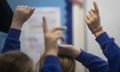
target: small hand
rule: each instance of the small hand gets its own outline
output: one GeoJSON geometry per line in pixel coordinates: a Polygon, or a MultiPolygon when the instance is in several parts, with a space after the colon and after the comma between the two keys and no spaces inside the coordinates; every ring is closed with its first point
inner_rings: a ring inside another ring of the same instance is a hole
{"type": "Polygon", "coordinates": [[[31,7],[27,6],[17,6],[13,16],[12,25],[13,28],[16,27],[14,28],[21,29],[22,25],[23,27],[24,22],[28,20],[31,16],[33,13],[35,9],[31,7]]]}
{"type": "Polygon", "coordinates": [[[94,9],[91,9],[89,12],[89,14],[86,19],[86,24],[87,22],[88,27],[94,35],[95,34],[96,34],[103,31],[100,21],[99,10],[96,2],[94,1],[93,5],[94,3],[94,9]]]}
{"type": "Polygon", "coordinates": [[[45,17],[43,17],[43,27],[45,42],[45,52],[48,54],[57,55],[58,53],[58,47],[57,43],[58,39],[60,39],[64,40],[64,37],[61,32],[58,31],[63,30],[65,30],[65,27],[56,27],[50,30],[48,29],[47,22],[45,17]]]}

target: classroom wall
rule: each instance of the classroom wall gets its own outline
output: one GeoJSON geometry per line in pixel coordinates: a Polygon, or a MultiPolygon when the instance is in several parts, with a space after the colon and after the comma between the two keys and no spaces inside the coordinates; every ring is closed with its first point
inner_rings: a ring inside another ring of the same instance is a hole
{"type": "MultiPolygon", "coordinates": [[[[81,49],[85,49],[85,35],[84,30],[85,32],[84,23],[85,9],[83,8],[78,7],[80,6],[74,5],[73,6],[73,41],[75,48],[81,49]]],[[[77,63],[76,66],[77,64],[76,68],[76,72],[85,72],[86,71],[82,64],[79,63],[81,62],[75,62],[77,63]]],[[[81,1],[85,4],[85,0],[81,1]]]]}
{"type": "MultiPolygon", "coordinates": [[[[79,49],[82,48],[80,49],[84,49],[85,45],[84,47],[84,38],[85,40],[84,35],[84,30],[83,32],[84,28],[84,24],[83,26],[84,20],[83,22],[84,12],[83,14],[84,10],[82,9],[81,9],[77,6],[73,6],[73,42],[75,47],[79,49]]],[[[84,72],[85,70],[83,66],[78,62],[77,61],[76,72],[84,72]]]]}

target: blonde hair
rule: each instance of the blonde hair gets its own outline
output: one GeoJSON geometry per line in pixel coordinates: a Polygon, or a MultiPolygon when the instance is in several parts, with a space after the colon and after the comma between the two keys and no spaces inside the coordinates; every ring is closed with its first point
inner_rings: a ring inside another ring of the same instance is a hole
{"type": "Polygon", "coordinates": [[[33,61],[25,54],[21,52],[17,52],[13,51],[15,52],[10,52],[0,55],[0,72],[33,72],[33,61]]]}
{"type": "MultiPolygon", "coordinates": [[[[62,68],[62,72],[75,72],[75,68],[76,64],[74,59],[68,56],[60,55],[59,55],[61,67],[62,68]]],[[[43,54],[40,59],[38,63],[39,69],[40,70],[41,70],[41,68],[44,62],[45,54],[43,54]]],[[[40,72],[41,71],[39,71],[39,72],[40,72]]]]}

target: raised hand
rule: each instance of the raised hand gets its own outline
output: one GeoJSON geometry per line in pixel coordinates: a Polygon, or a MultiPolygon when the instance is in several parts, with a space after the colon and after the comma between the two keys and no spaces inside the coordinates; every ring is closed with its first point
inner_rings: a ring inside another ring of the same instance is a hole
{"type": "Polygon", "coordinates": [[[24,22],[28,20],[31,16],[33,13],[35,9],[31,7],[27,6],[17,6],[15,11],[14,14],[12,22],[12,27],[14,28],[21,29],[22,25],[23,27],[24,22]]]}
{"type": "Polygon", "coordinates": [[[58,31],[63,30],[65,30],[65,27],[56,27],[52,29],[49,30],[47,24],[46,18],[44,16],[43,18],[43,27],[45,42],[45,53],[49,55],[57,55],[58,53],[58,44],[57,43],[58,39],[60,39],[64,40],[64,37],[61,32],[58,31]]]}
{"type": "Polygon", "coordinates": [[[86,24],[87,22],[88,27],[91,31],[93,34],[97,35],[99,33],[103,32],[103,31],[100,20],[99,11],[98,7],[96,2],[94,1],[93,5],[94,3],[94,9],[91,9],[89,12],[89,14],[86,19],[86,24]]]}

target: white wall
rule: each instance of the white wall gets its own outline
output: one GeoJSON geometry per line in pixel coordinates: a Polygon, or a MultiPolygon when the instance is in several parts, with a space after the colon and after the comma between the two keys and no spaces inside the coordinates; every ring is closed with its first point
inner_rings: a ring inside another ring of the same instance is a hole
{"type": "MultiPolygon", "coordinates": [[[[84,45],[84,40],[85,42],[84,38],[85,40],[84,35],[84,9],[82,8],[77,7],[79,6],[73,5],[73,42],[75,47],[80,49],[80,48],[84,49],[85,48],[84,45]]],[[[83,66],[78,62],[75,64],[77,64],[76,68],[76,72],[85,72],[85,70],[83,66]]]]}

